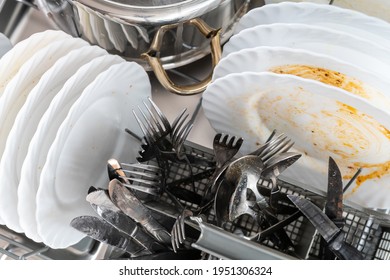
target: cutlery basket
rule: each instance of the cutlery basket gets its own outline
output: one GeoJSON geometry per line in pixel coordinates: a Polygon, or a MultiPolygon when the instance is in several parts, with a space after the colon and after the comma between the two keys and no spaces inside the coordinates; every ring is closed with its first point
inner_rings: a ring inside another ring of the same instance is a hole
{"type": "MultiPolygon", "coordinates": [[[[43,244],[38,244],[28,239],[24,235],[15,233],[2,226],[0,226],[0,258],[5,259],[112,259],[121,258],[126,254],[105,244],[100,243],[87,237],[77,244],[66,249],[56,250],[47,247],[43,244]]],[[[367,260],[390,260],[390,216],[384,213],[367,209],[362,209],[357,206],[345,205],[344,209],[346,241],[361,251],[367,260]]],[[[293,258],[300,259],[318,259],[320,238],[315,229],[307,219],[301,216],[284,228],[294,245],[294,251],[282,252],[279,257],[289,259],[293,258]]],[[[302,186],[285,178],[280,177],[279,184],[283,193],[298,195],[308,198],[318,206],[325,204],[325,194],[310,190],[307,186],[302,186]]],[[[226,225],[223,230],[233,232],[238,229],[248,235],[253,235],[259,231],[258,227],[248,216],[243,216],[238,221],[226,225]]],[[[186,164],[173,164],[169,174],[168,183],[180,179],[186,178],[191,174],[186,164]]],[[[187,142],[186,147],[191,154],[213,160],[213,151],[193,143],[187,142]]],[[[150,200],[145,199],[145,206],[150,202],[154,205],[153,211],[164,213],[166,204],[172,203],[168,196],[163,195],[159,200],[154,199],[150,200]]],[[[203,195],[209,178],[205,178],[194,183],[198,194],[203,195]]],[[[261,243],[263,252],[275,252],[279,249],[268,240],[261,243]]],[[[207,167],[192,167],[193,174],[205,171],[207,167]]],[[[259,183],[261,189],[269,189],[269,182],[265,181],[259,183]]],[[[215,220],[212,210],[206,219],[212,224],[215,220]]],[[[190,209],[196,209],[196,205],[182,201],[190,209]]],[[[259,254],[259,258],[267,259],[268,253],[263,255],[259,254]]],[[[192,185],[184,185],[181,187],[191,190],[192,185]]],[[[216,258],[209,254],[208,259],[216,258]]],[[[280,220],[286,217],[280,216],[280,220]]]]}

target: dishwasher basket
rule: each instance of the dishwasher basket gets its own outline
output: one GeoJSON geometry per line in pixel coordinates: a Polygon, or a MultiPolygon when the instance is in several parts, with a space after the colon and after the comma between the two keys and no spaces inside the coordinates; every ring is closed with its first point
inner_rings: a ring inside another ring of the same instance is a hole
{"type": "MultiPolygon", "coordinates": [[[[124,253],[110,246],[96,241],[87,237],[77,244],[66,249],[54,250],[42,244],[35,243],[21,234],[15,233],[1,225],[0,230],[0,259],[111,259],[120,258],[124,253]]],[[[390,260],[390,218],[387,214],[357,207],[345,205],[344,209],[346,241],[361,251],[367,260],[390,260]]],[[[318,259],[320,238],[315,229],[307,219],[302,216],[284,228],[294,245],[294,252],[290,257],[300,259],[318,259]]],[[[315,191],[311,191],[296,184],[291,182],[286,178],[280,178],[279,185],[284,193],[304,196],[316,204],[322,206],[325,202],[325,196],[315,191]]],[[[238,228],[248,234],[252,234],[259,231],[258,227],[246,215],[233,224],[228,224],[223,230],[232,231],[238,228]]],[[[168,183],[189,176],[190,172],[187,166],[182,164],[173,164],[169,174],[168,183]]],[[[212,160],[214,155],[211,150],[192,143],[187,142],[186,147],[190,153],[212,160]]],[[[202,195],[209,179],[207,178],[195,182],[197,192],[202,195]]],[[[262,243],[266,251],[273,251],[278,249],[269,241],[262,243]]],[[[207,167],[193,167],[193,174],[204,171],[207,167]]],[[[210,223],[214,222],[215,217],[211,211],[207,218],[210,223]]],[[[269,182],[265,181],[259,183],[261,188],[268,188],[269,182]]],[[[160,199],[165,203],[170,203],[169,197],[163,195],[160,199]]],[[[195,205],[186,202],[186,208],[194,209],[195,205]]],[[[190,185],[182,187],[190,189],[190,185]]]]}

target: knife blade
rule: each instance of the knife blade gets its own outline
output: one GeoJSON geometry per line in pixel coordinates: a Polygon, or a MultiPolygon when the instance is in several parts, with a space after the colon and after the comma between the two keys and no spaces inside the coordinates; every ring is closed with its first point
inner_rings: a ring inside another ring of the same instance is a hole
{"type": "MultiPolygon", "coordinates": [[[[328,168],[328,174],[327,197],[324,212],[337,227],[341,229],[344,227],[345,222],[343,218],[343,187],[342,176],[340,170],[335,161],[332,157],[329,157],[328,168]]],[[[322,237],[320,241],[319,255],[321,259],[328,260],[332,260],[336,257],[332,251],[328,248],[327,243],[322,237]]]]}
{"type": "Polygon", "coordinates": [[[171,236],[169,232],[153,217],[148,208],[146,208],[140,200],[124,186],[121,182],[116,179],[110,181],[108,189],[109,189],[109,195],[113,203],[125,214],[137,222],[142,226],[154,237],[160,242],[164,244],[171,244],[171,236]]]}
{"type": "Polygon", "coordinates": [[[110,199],[106,190],[101,190],[88,194],[87,199],[96,213],[107,222],[130,237],[135,239],[139,243],[152,252],[163,251],[167,249],[166,247],[159,243],[148,233],[133,220],[122,212],[110,199]]]}
{"type": "Polygon", "coordinates": [[[81,216],[74,218],[71,222],[71,226],[79,231],[84,233],[94,239],[99,241],[110,245],[123,250],[129,253],[134,256],[140,256],[150,254],[150,251],[143,246],[139,243],[122,232],[118,230],[105,221],[97,217],[91,216],[81,216]]]}
{"type": "Polygon", "coordinates": [[[343,187],[342,176],[339,168],[333,158],[329,156],[328,177],[328,181],[327,198],[325,206],[325,213],[341,230],[344,225],[343,212],[343,187]]]}
{"type": "Polygon", "coordinates": [[[354,247],[347,243],[343,241],[344,239],[345,233],[329,219],[329,217],[319,208],[311,202],[301,197],[296,196],[292,195],[288,195],[288,197],[296,206],[308,219],[312,223],[319,233],[324,239],[328,245],[328,247],[339,259],[358,260],[364,259],[362,253],[354,247]]]}

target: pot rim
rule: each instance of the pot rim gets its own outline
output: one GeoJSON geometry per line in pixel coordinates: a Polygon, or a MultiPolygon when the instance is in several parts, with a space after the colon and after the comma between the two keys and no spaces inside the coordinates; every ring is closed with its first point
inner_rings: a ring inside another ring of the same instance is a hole
{"type": "Polygon", "coordinates": [[[78,0],[76,1],[109,16],[121,19],[128,22],[135,23],[153,25],[159,25],[180,22],[188,20],[204,15],[218,7],[225,2],[230,2],[233,0],[186,0],[176,3],[158,6],[138,6],[121,3],[111,0],[78,0]]]}

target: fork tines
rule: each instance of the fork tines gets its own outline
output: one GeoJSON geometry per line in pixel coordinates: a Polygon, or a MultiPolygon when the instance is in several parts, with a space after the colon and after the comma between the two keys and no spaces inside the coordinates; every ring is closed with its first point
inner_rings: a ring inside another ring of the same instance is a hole
{"type": "Polygon", "coordinates": [[[133,164],[122,163],[123,171],[126,175],[122,179],[128,183],[122,184],[131,189],[150,194],[157,195],[161,194],[163,188],[164,182],[164,177],[163,172],[161,168],[157,166],[146,164],[137,163],[133,164]]]}
{"type": "Polygon", "coordinates": [[[172,132],[172,128],[167,118],[153,101],[149,97],[148,100],[151,106],[149,106],[144,100],[143,102],[145,109],[142,109],[139,105],[138,108],[142,117],[140,117],[133,109],[133,113],[136,119],[136,120],[145,136],[147,140],[153,143],[158,141],[172,132]]]}

